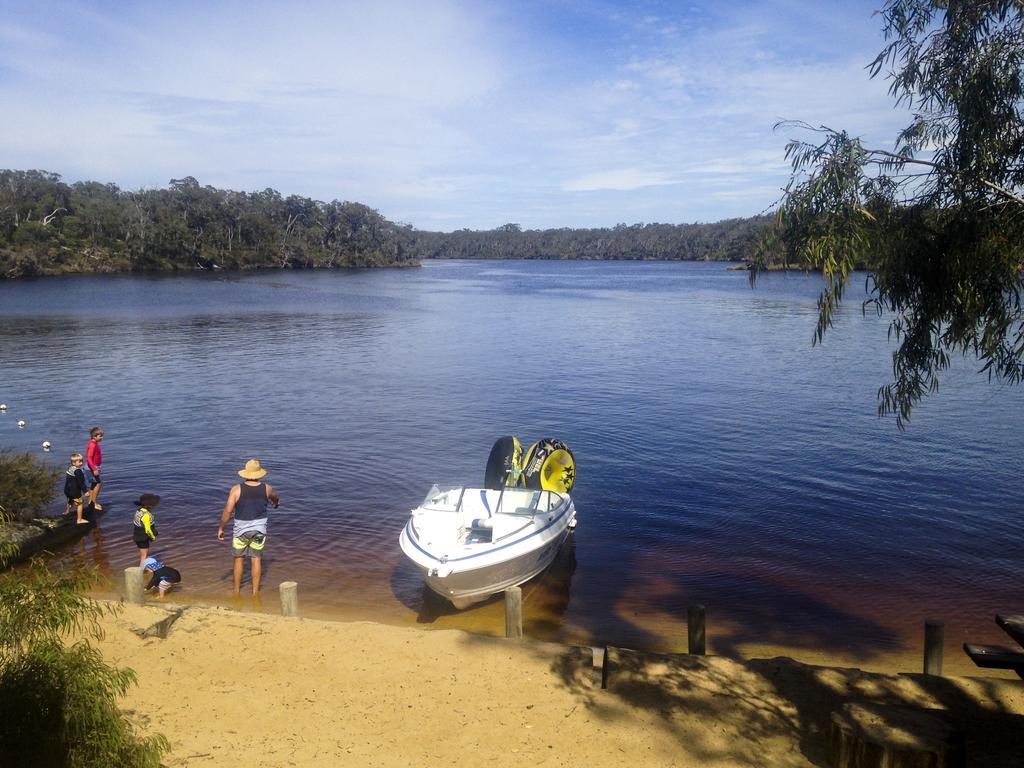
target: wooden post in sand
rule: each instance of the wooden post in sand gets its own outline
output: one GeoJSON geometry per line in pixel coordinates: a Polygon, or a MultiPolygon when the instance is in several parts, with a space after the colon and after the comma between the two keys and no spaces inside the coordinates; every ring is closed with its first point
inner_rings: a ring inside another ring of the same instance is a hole
{"type": "Polygon", "coordinates": [[[705,655],[706,651],[705,617],[705,606],[698,604],[689,607],[688,612],[688,653],[695,655],[705,655]]]}
{"type": "Polygon", "coordinates": [[[925,625],[924,654],[923,671],[925,675],[942,676],[944,637],[944,622],[935,620],[926,620],[925,625]]]}
{"type": "Polygon", "coordinates": [[[510,639],[521,640],[523,637],[522,608],[522,592],[520,587],[511,587],[505,590],[505,636],[510,639]]]}
{"type": "Polygon", "coordinates": [[[603,689],[607,689],[607,684],[609,661],[609,655],[607,646],[600,647],[592,647],[592,666],[591,679],[592,685],[596,688],[603,689]]]}
{"type": "Polygon", "coordinates": [[[133,604],[144,604],[143,568],[139,566],[124,568],[124,573],[126,601],[133,604]]]}
{"type": "Polygon", "coordinates": [[[279,588],[281,600],[282,611],[282,615],[288,617],[299,617],[297,586],[297,582],[291,581],[286,581],[281,583],[279,588]]]}

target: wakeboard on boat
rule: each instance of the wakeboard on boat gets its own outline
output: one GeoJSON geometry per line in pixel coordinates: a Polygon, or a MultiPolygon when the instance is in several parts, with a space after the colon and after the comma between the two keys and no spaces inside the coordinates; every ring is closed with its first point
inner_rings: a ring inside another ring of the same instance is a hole
{"type": "Polygon", "coordinates": [[[576,523],[576,511],[570,493],[575,481],[575,460],[566,443],[549,437],[535,442],[524,454],[519,439],[508,435],[495,442],[487,463],[483,487],[460,486],[440,487],[435,484],[411,514],[398,539],[403,552],[423,574],[428,587],[460,609],[482,601],[495,594],[537,576],[550,565],[576,523]]]}

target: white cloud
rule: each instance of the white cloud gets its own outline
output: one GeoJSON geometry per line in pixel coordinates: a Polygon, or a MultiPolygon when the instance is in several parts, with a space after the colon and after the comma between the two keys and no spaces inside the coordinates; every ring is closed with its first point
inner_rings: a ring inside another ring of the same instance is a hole
{"type": "Polygon", "coordinates": [[[626,71],[649,80],[655,83],[676,87],[684,87],[689,81],[682,66],[664,60],[652,59],[633,60],[625,67],[626,71]]]}
{"type": "Polygon", "coordinates": [[[51,169],[71,179],[111,180],[126,188],[163,185],[171,178],[192,175],[205,184],[241,189],[277,187],[282,193],[359,200],[393,218],[424,227],[490,227],[515,220],[527,227],[609,225],[623,220],[682,221],[754,214],[770,202],[788,174],[782,150],[788,135],[772,133],[773,123],[787,117],[844,127],[889,142],[901,117],[893,113],[883,82],[869,83],[863,66],[874,54],[877,22],[860,2],[809,8],[803,3],[710,4],[634,16],[631,3],[588,2],[564,5],[395,0],[287,5],[265,2],[145,4],[117,6],[59,3],[32,7],[0,0],[0,167],[51,169]]]}
{"type": "Polygon", "coordinates": [[[609,190],[628,191],[640,189],[646,187],[679,183],[676,179],[671,178],[658,171],[649,171],[633,168],[627,168],[594,173],[568,181],[562,184],[562,189],[571,192],[582,192],[600,190],[609,190]]]}

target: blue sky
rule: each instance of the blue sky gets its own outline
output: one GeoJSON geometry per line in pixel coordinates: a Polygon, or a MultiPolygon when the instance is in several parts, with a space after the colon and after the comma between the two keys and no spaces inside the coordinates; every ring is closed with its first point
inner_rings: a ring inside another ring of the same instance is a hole
{"type": "Polygon", "coordinates": [[[782,151],[793,130],[772,131],[781,118],[846,128],[878,146],[889,147],[908,115],[893,108],[884,79],[869,80],[865,68],[883,44],[877,2],[618,2],[596,0],[304,2],[0,2],[0,168],[51,170],[72,181],[114,182],[124,189],[160,187],[187,174],[216,187],[250,191],[273,187],[283,194],[363,202],[391,219],[426,229],[492,228],[513,221],[526,228],[612,226],[617,223],[710,221],[759,213],[776,200],[789,175],[782,151]]]}

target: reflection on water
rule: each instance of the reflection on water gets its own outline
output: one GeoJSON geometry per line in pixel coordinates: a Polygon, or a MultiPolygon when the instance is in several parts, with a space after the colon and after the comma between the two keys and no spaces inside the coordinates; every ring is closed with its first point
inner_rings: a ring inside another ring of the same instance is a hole
{"type": "Polygon", "coordinates": [[[951,655],[961,640],[1000,641],[990,615],[1018,608],[1024,498],[1017,469],[1024,426],[1022,389],[989,385],[960,360],[943,378],[943,394],[919,407],[906,434],[874,416],[876,392],[891,364],[886,320],[860,314],[855,283],[845,315],[821,346],[810,347],[820,280],[814,275],[767,274],[752,291],[745,275],[711,264],[429,262],[420,270],[203,275],[166,278],[90,277],[0,283],[0,398],[10,406],[0,417],[0,446],[35,451],[48,439],[54,464],[83,449],[89,427],[104,425],[105,513],[97,530],[59,554],[65,564],[94,563],[114,591],[138,556],[131,542],[132,500],[144,491],[161,494],[155,554],[182,571],[183,584],[171,599],[231,603],[231,547],[214,536],[224,499],[246,457],[259,456],[283,502],[271,518],[262,602],[242,596],[240,609],[278,611],[275,589],[282,580],[299,581],[303,614],[503,632],[501,599],[459,613],[434,600],[396,545],[405,517],[432,484],[480,483],[490,445],[500,435],[563,438],[576,453],[578,528],[558,563],[523,592],[527,633],[543,638],[667,649],[685,648],[686,606],[695,601],[708,606],[710,645],[736,652],[757,641],[850,655],[856,659],[917,646],[924,618],[946,618],[951,655]]]}
{"type": "Polygon", "coordinates": [[[107,552],[104,532],[98,523],[94,528],[90,536],[82,539],[79,544],[79,552],[81,559],[96,568],[101,577],[109,578],[112,572],[109,556],[107,552]]]}
{"type": "Polygon", "coordinates": [[[528,606],[524,616],[524,630],[528,637],[551,641],[561,641],[567,639],[563,632],[565,614],[570,602],[572,577],[576,567],[575,546],[575,536],[571,533],[550,567],[524,587],[524,604],[528,606]]]}

